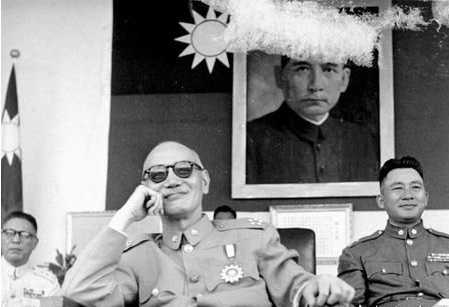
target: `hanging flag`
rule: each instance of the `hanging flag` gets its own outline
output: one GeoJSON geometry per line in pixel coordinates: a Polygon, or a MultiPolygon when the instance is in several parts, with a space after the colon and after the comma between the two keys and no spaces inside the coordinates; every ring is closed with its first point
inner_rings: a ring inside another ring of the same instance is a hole
{"type": "Polygon", "coordinates": [[[7,89],[4,107],[2,114],[2,136],[1,183],[1,199],[2,215],[9,212],[23,209],[22,186],[21,155],[20,140],[20,132],[19,128],[20,124],[18,108],[18,99],[16,83],[15,68],[13,64],[7,89]]]}

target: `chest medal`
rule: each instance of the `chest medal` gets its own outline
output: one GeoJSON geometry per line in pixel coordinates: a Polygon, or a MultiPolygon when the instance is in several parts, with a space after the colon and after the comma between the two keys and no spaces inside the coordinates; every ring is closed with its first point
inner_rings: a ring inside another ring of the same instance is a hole
{"type": "Polygon", "coordinates": [[[225,266],[221,271],[220,275],[222,280],[223,280],[228,283],[232,283],[237,282],[243,277],[243,269],[239,266],[235,264],[234,265],[235,251],[235,245],[233,244],[229,244],[225,245],[225,251],[228,258],[230,262],[230,264],[225,266]]]}

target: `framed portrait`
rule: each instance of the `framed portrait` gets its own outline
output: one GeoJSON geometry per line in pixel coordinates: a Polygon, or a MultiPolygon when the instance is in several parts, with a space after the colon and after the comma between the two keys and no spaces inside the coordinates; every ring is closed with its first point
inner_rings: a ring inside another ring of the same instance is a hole
{"type": "MultiPolygon", "coordinates": [[[[296,119],[280,112],[288,106],[275,72],[281,67],[281,56],[266,54],[258,51],[247,54],[234,53],[233,88],[232,176],[232,198],[307,198],[373,196],[379,194],[379,185],[377,179],[377,172],[380,165],[394,156],[394,114],[392,37],[391,30],[384,30],[380,39],[380,49],[373,54],[375,59],[372,67],[361,67],[349,64],[344,67],[350,70],[349,84],[336,104],[329,112],[329,116],[313,135],[319,135],[313,142],[305,136],[310,148],[304,150],[292,139],[301,137],[302,124],[297,124],[296,119]],[[280,128],[273,132],[261,133],[267,129],[259,125],[265,124],[268,117],[280,128]],[[284,129],[291,129],[295,137],[285,137],[276,133],[284,129]],[[351,141],[355,142],[338,156],[338,150],[351,141]],[[324,142],[332,139],[333,135],[336,141],[334,145],[327,146],[324,142]],[[257,152],[263,145],[268,152],[261,155],[257,152]],[[294,126],[285,128],[283,123],[290,123],[294,126]],[[344,129],[330,124],[345,125],[344,129]],[[298,165],[302,163],[307,166],[303,169],[298,165]],[[363,145],[369,140],[371,147],[363,145]],[[256,142],[265,144],[255,146],[256,142]],[[268,135],[272,140],[264,139],[268,135]],[[364,151],[359,148],[371,148],[364,151]],[[370,169],[363,169],[369,165],[370,169]],[[269,115],[277,113],[274,117],[269,115]]],[[[357,9],[377,14],[391,7],[390,1],[380,0],[362,0],[357,2],[357,9]]],[[[347,9],[352,1],[341,0],[332,2],[341,9],[347,9]]]]}

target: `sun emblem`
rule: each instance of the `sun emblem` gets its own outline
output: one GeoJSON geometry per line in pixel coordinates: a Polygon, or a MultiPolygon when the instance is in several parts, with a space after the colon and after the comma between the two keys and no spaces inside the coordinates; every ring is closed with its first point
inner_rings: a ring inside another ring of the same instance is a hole
{"type": "Polygon", "coordinates": [[[2,133],[2,159],[6,155],[9,163],[11,166],[14,155],[21,159],[21,152],[19,138],[20,140],[19,121],[19,116],[17,113],[12,120],[7,111],[5,111],[2,120],[2,129],[1,127],[2,133]]]}
{"type": "Polygon", "coordinates": [[[226,282],[231,283],[238,282],[243,276],[243,272],[242,268],[237,265],[228,265],[230,266],[225,266],[225,268],[221,271],[220,275],[222,280],[226,282]]]}
{"type": "Polygon", "coordinates": [[[217,18],[213,9],[209,7],[206,18],[199,15],[196,11],[192,9],[192,13],[194,20],[194,24],[191,24],[182,22],[178,23],[190,34],[188,34],[174,39],[177,41],[189,44],[178,57],[194,54],[192,69],[194,68],[205,59],[209,72],[211,74],[216,60],[217,59],[229,68],[229,64],[226,52],[226,44],[223,38],[223,33],[226,28],[228,16],[228,14],[224,13],[217,18]]]}

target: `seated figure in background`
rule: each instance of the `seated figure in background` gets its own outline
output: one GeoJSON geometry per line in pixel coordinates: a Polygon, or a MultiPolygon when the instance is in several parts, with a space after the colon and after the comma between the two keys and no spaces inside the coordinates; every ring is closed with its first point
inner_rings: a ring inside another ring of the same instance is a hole
{"type": "Polygon", "coordinates": [[[24,306],[39,306],[39,298],[43,296],[50,296],[59,294],[60,287],[55,275],[49,271],[43,268],[34,267],[29,264],[29,259],[38,242],[37,233],[37,222],[33,216],[23,212],[15,211],[7,215],[4,219],[1,232],[1,250],[2,254],[1,267],[2,274],[1,279],[1,307],[24,306]]]}
{"type": "Polygon", "coordinates": [[[425,229],[421,217],[423,212],[428,203],[428,194],[425,189],[422,168],[419,162],[415,158],[407,156],[400,159],[391,159],[385,162],[380,171],[379,178],[381,194],[377,196],[377,205],[388,213],[388,221],[385,229],[363,238],[344,249],[339,261],[338,276],[354,287],[356,291],[352,304],[356,306],[403,307],[422,307],[433,306],[438,300],[449,297],[449,234],[439,232],[430,228],[425,229]]]}
{"type": "Polygon", "coordinates": [[[297,306],[299,299],[312,306],[345,304],[351,301],[354,290],[339,278],[327,275],[312,275],[294,262],[297,252],[288,250],[280,243],[279,236],[274,226],[261,222],[256,222],[244,219],[219,220],[213,224],[203,212],[202,197],[209,192],[210,178],[197,153],[193,150],[177,142],[163,142],[155,147],[148,155],[144,163],[142,181],[122,207],[115,214],[107,227],[89,243],[65,278],[63,289],[65,295],[81,303],[98,306],[128,306],[135,303],[141,306],[171,306],[175,307],[198,306],[269,307],[274,306],[297,306]],[[149,214],[160,214],[162,222],[162,235],[153,241],[150,235],[144,234],[126,245],[127,237],[124,232],[130,224],[145,218],[149,214]]]}
{"type": "Polygon", "coordinates": [[[220,219],[235,219],[237,218],[237,214],[236,211],[229,206],[225,205],[224,205],[216,208],[214,211],[213,217],[215,220],[220,219]]]}

